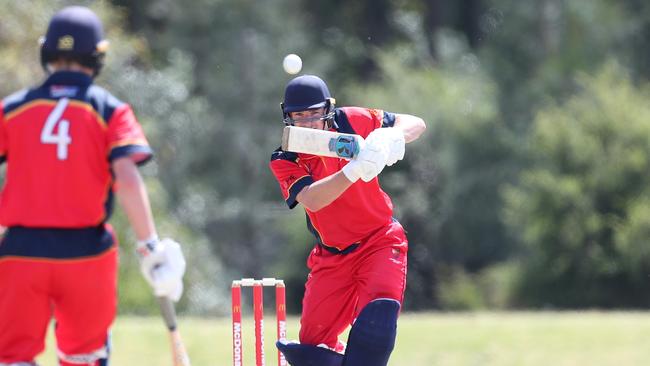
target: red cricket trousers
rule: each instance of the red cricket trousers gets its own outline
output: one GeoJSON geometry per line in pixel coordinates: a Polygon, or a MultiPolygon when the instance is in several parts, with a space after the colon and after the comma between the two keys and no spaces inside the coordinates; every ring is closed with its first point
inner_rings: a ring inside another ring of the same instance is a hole
{"type": "Polygon", "coordinates": [[[87,360],[107,352],[108,330],[115,317],[117,304],[117,247],[113,247],[97,256],[87,258],[60,260],[17,257],[5,257],[0,260],[0,363],[25,362],[32,362],[36,356],[44,350],[47,327],[52,317],[57,321],[55,331],[58,353],[78,362],[71,363],[61,360],[61,365],[100,365],[99,361],[81,363],[87,360]]]}
{"type": "Polygon", "coordinates": [[[402,302],[405,288],[407,267],[407,253],[408,245],[405,233],[398,221],[392,223],[378,230],[362,241],[357,249],[347,254],[333,254],[319,245],[313,249],[308,260],[310,271],[306,285],[306,291],[304,296],[299,339],[301,343],[316,345],[324,344],[333,349],[338,349],[338,337],[353,321],[366,304],[377,298],[389,298],[402,302]]]}

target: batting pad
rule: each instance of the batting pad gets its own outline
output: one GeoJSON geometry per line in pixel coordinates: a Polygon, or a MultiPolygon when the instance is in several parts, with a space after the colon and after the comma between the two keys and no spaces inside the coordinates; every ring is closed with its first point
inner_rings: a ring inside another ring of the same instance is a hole
{"type": "Polygon", "coordinates": [[[393,349],[395,342],[397,327],[397,319],[400,307],[400,302],[392,299],[379,299],[368,303],[360,313],[350,331],[346,352],[342,366],[386,366],[393,349]]]}

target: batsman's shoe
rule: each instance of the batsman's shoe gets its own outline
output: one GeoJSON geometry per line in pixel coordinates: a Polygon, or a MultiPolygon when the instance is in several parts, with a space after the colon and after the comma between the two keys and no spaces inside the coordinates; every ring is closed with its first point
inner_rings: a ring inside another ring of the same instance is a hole
{"type": "Polygon", "coordinates": [[[291,341],[281,340],[276,342],[276,346],[283,354],[288,363],[293,366],[341,366],[343,361],[343,355],[325,347],[303,344],[296,341],[291,341]]]}

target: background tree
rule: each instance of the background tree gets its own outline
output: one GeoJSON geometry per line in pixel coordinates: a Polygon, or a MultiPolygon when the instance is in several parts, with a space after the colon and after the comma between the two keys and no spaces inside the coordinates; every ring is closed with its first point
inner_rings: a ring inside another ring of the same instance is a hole
{"type": "Polygon", "coordinates": [[[635,307],[650,305],[649,284],[646,275],[650,269],[650,253],[644,249],[648,231],[647,220],[650,171],[650,109],[647,104],[648,90],[634,88],[624,70],[614,64],[610,64],[593,77],[582,75],[579,79],[581,91],[561,105],[548,107],[537,115],[530,141],[533,164],[521,173],[519,184],[507,190],[506,218],[513,231],[519,233],[528,250],[518,296],[521,305],[531,306],[583,307],[587,306],[608,307],[620,306],[635,307]]]}
{"type": "MultiPolygon", "coordinates": [[[[316,0],[194,0],[187,2],[163,0],[81,1],[101,13],[111,44],[107,66],[97,81],[132,103],[156,152],[156,161],[145,169],[162,233],[179,238],[189,248],[189,291],[181,307],[193,313],[226,313],[229,280],[242,276],[275,276],[287,279],[290,311],[298,312],[306,274],[305,257],[313,244],[301,209],[288,211],[267,165],[271,152],[278,146],[282,124],[279,104],[289,76],[280,69],[283,56],[291,52],[302,55],[305,73],[319,74],[327,81],[339,105],[360,105],[422,116],[428,123],[427,135],[409,147],[406,160],[382,173],[381,182],[396,200],[396,217],[406,225],[411,244],[406,309],[449,309],[552,304],[559,306],[645,306],[647,299],[636,296],[645,286],[648,195],[642,187],[645,179],[642,139],[647,136],[644,125],[648,66],[650,7],[644,1],[476,0],[362,0],[351,2],[316,0]],[[585,300],[575,300],[567,294],[583,285],[585,300]],[[593,129],[610,132],[607,138],[593,129]]],[[[41,81],[37,42],[54,10],[73,2],[61,0],[1,1],[4,10],[0,21],[0,94],[41,81]]],[[[151,303],[131,256],[122,255],[122,311],[144,312],[151,303]]],[[[114,220],[127,250],[131,239],[120,215],[114,220]]]]}

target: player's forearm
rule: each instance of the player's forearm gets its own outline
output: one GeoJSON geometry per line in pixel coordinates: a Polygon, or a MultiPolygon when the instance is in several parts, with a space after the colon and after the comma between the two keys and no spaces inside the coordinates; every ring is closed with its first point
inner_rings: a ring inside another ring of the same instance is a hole
{"type": "Polygon", "coordinates": [[[394,124],[394,128],[398,128],[402,130],[404,134],[405,142],[408,143],[418,139],[425,130],[426,129],[426,125],[423,119],[412,115],[404,114],[398,114],[394,124]]]}
{"type": "Polygon", "coordinates": [[[121,206],[126,214],[135,234],[137,240],[141,241],[156,236],[156,231],[153,222],[152,215],[146,193],[141,192],[141,188],[123,186],[118,192],[118,196],[121,206]]]}
{"type": "Polygon", "coordinates": [[[121,206],[125,213],[134,231],[137,240],[145,240],[156,235],[155,227],[146,188],[135,164],[127,158],[123,158],[113,163],[117,187],[116,193],[121,206]]]}
{"type": "Polygon", "coordinates": [[[306,187],[297,195],[297,200],[307,209],[313,212],[315,212],[330,204],[344,192],[348,188],[353,184],[349,181],[341,171],[336,173],[318,181],[317,181],[306,187]]]}

